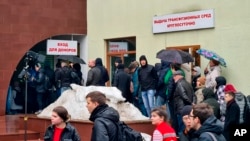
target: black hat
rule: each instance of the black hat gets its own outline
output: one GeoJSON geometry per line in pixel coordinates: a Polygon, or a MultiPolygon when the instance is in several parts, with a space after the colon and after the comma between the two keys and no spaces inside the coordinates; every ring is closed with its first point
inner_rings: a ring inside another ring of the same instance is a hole
{"type": "Polygon", "coordinates": [[[181,115],[182,117],[186,115],[189,115],[192,110],[192,106],[191,105],[187,105],[183,107],[181,113],[181,115]]]}

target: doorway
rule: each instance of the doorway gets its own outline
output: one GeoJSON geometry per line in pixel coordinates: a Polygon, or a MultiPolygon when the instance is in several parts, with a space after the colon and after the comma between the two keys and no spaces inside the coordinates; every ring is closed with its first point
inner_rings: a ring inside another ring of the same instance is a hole
{"type": "MultiPolygon", "coordinates": [[[[106,57],[107,59],[106,64],[107,68],[110,78],[111,81],[116,68],[115,67],[115,60],[118,58],[120,58],[125,67],[128,67],[131,62],[136,60],[136,38],[134,37],[125,37],[123,38],[109,39],[105,40],[106,46],[106,57]]],[[[107,85],[110,86],[111,86],[111,82],[110,80],[107,85]]]]}

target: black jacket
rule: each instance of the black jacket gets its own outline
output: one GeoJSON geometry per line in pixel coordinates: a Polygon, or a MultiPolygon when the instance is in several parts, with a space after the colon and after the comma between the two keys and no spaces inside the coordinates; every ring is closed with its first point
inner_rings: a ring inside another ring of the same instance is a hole
{"type": "Polygon", "coordinates": [[[38,71],[36,76],[34,80],[33,81],[35,82],[36,86],[36,92],[41,93],[45,93],[46,91],[45,86],[44,88],[45,78],[44,71],[41,67],[39,70],[40,71],[38,71]]]}
{"type": "Polygon", "coordinates": [[[213,141],[212,137],[207,133],[205,132],[209,132],[213,134],[218,141],[226,141],[226,140],[222,133],[223,131],[223,126],[221,122],[214,116],[209,117],[207,120],[206,119],[200,128],[196,131],[194,133],[194,137],[197,137],[193,139],[190,140],[193,141],[213,141]]]}
{"type": "Polygon", "coordinates": [[[240,111],[240,109],[238,105],[234,99],[233,99],[227,103],[226,113],[225,118],[224,127],[224,131],[223,133],[225,137],[228,140],[226,141],[230,141],[230,134],[234,134],[229,132],[233,129],[233,126],[238,125],[239,125],[240,111]]]}
{"type": "Polygon", "coordinates": [[[100,69],[101,73],[101,78],[98,83],[98,85],[103,86],[105,86],[105,84],[108,80],[109,82],[109,75],[107,69],[103,66],[102,59],[100,58],[96,58],[95,63],[96,63],[96,67],[100,69]]]}
{"type": "Polygon", "coordinates": [[[97,106],[91,114],[89,120],[93,121],[94,123],[92,130],[91,141],[117,141],[117,126],[114,124],[119,121],[119,114],[114,108],[107,106],[109,105],[103,104],[105,105],[101,105],[97,106]]]}
{"type": "Polygon", "coordinates": [[[138,72],[138,76],[139,82],[141,86],[141,91],[146,91],[151,89],[155,90],[156,88],[156,83],[158,80],[157,72],[153,66],[148,64],[146,64],[146,65],[139,68],[138,72]]]}
{"type": "Polygon", "coordinates": [[[204,97],[204,101],[202,102],[209,104],[213,109],[214,114],[217,119],[220,119],[220,106],[215,97],[216,97],[215,92],[214,94],[213,89],[209,88],[204,88],[202,91],[204,97]]]}
{"type": "Polygon", "coordinates": [[[132,93],[130,91],[131,78],[130,75],[125,72],[124,69],[118,69],[118,70],[115,76],[114,83],[113,85],[119,89],[122,93],[122,95],[126,100],[127,101],[131,102],[132,104],[132,93]]]}
{"type": "MultiPolygon", "coordinates": [[[[80,137],[77,131],[70,123],[66,123],[66,127],[63,129],[60,140],[62,141],[65,140],[80,141],[81,141],[80,137]]],[[[44,141],[53,141],[54,129],[54,125],[50,125],[52,126],[49,126],[45,132],[44,139],[44,141]]]]}
{"type": "Polygon", "coordinates": [[[60,80],[61,86],[62,87],[70,87],[70,85],[72,82],[72,78],[71,73],[74,71],[69,67],[65,66],[63,67],[58,69],[55,73],[55,80],[57,84],[60,80]]]}
{"type": "Polygon", "coordinates": [[[176,82],[176,86],[174,94],[174,105],[175,103],[174,109],[176,110],[174,110],[176,114],[180,114],[182,109],[185,105],[192,105],[194,98],[194,94],[193,89],[190,83],[185,80],[185,78],[183,78],[181,79],[176,82]]]}

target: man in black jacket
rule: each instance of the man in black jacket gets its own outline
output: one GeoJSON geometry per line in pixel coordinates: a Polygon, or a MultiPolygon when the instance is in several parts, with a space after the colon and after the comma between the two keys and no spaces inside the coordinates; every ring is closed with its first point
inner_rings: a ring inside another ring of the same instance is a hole
{"type": "Polygon", "coordinates": [[[117,130],[117,126],[114,124],[117,123],[119,120],[119,114],[114,108],[110,107],[106,104],[106,96],[102,93],[98,91],[95,91],[88,93],[86,97],[87,105],[88,106],[86,106],[91,115],[90,116],[89,120],[93,122],[94,122],[94,124],[92,130],[91,141],[117,141],[118,134],[117,130]]]}
{"type": "Polygon", "coordinates": [[[185,105],[192,105],[194,102],[194,94],[193,89],[191,84],[185,80],[184,76],[183,71],[179,70],[177,70],[173,72],[173,77],[176,85],[174,93],[174,115],[177,117],[173,119],[174,125],[174,127],[177,133],[180,134],[182,133],[184,129],[184,125],[182,120],[181,111],[185,105]]]}
{"type": "Polygon", "coordinates": [[[141,66],[138,71],[138,79],[141,87],[141,91],[143,102],[145,106],[147,113],[147,114],[150,118],[151,112],[151,111],[154,107],[155,106],[154,99],[156,87],[156,84],[158,80],[157,72],[154,67],[154,66],[148,64],[147,60],[145,55],[143,55],[139,57],[140,63],[141,66]]]}

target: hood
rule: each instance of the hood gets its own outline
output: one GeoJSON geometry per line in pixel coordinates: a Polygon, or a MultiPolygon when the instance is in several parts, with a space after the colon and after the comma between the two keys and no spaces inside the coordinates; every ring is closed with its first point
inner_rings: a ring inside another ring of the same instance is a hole
{"type": "Polygon", "coordinates": [[[172,63],[162,60],[161,61],[161,69],[163,69],[170,68],[170,64],[172,63]]]}
{"type": "Polygon", "coordinates": [[[199,136],[201,133],[206,132],[210,132],[218,134],[221,134],[223,131],[223,126],[221,122],[222,121],[220,121],[213,115],[214,116],[210,116],[203,124],[195,133],[195,134],[199,136]]]}
{"type": "Polygon", "coordinates": [[[217,76],[215,80],[217,84],[216,87],[217,90],[219,88],[219,86],[226,85],[226,81],[225,77],[221,76],[218,76],[218,78],[217,76]]]}
{"type": "Polygon", "coordinates": [[[236,101],[243,101],[245,96],[243,96],[245,95],[240,92],[237,92],[235,95],[235,96],[236,101]]]}
{"type": "Polygon", "coordinates": [[[209,98],[215,98],[216,96],[214,92],[213,93],[213,89],[209,88],[204,88],[202,91],[204,97],[204,101],[205,100],[209,98]]]}
{"type": "Polygon", "coordinates": [[[95,62],[96,66],[103,66],[102,59],[100,58],[96,58],[95,62]]]}
{"type": "Polygon", "coordinates": [[[92,112],[90,117],[89,120],[94,121],[95,119],[100,117],[108,119],[116,122],[119,121],[119,114],[114,108],[110,107],[106,104],[102,105],[100,105],[95,108],[93,112],[92,112]]]}
{"type": "Polygon", "coordinates": [[[148,63],[147,59],[145,55],[141,55],[139,59],[141,67],[146,67],[148,63]],[[141,60],[145,60],[146,61],[146,65],[144,66],[141,65],[141,60]]]}

